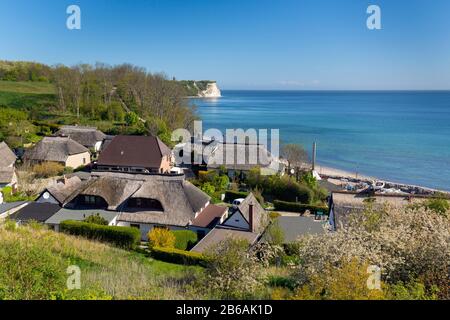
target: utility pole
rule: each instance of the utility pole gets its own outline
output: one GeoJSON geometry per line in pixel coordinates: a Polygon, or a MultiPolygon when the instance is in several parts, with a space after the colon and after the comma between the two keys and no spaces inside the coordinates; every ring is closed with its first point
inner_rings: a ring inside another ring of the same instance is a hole
{"type": "Polygon", "coordinates": [[[312,160],[312,169],[314,172],[315,168],[316,160],[317,146],[316,142],[313,142],[312,160]]]}

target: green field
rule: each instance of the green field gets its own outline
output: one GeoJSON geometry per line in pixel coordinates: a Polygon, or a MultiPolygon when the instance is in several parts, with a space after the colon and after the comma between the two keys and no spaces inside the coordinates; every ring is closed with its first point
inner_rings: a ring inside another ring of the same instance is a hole
{"type": "Polygon", "coordinates": [[[51,95],[55,94],[55,89],[53,84],[45,82],[27,82],[5,81],[0,81],[0,92],[20,93],[35,94],[40,94],[51,95]]]}
{"type": "Polygon", "coordinates": [[[177,265],[154,260],[139,253],[126,251],[103,244],[50,231],[37,226],[31,227],[21,227],[14,230],[11,223],[0,227],[0,288],[0,300],[7,299],[184,299],[194,298],[194,289],[187,290],[192,275],[201,274],[203,269],[199,267],[177,265]],[[67,290],[67,268],[74,265],[79,267],[81,271],[81,290],[67,290]]]}
{"type": "Polygon", "coordinates": [[[52,84],[43,82],[22,82],[0,81],[0,106],[15,108],[20,109],[33,110],[31,109],[42,111],[47,110],[56,105],[56,101],[55,90],[52,84]]]}

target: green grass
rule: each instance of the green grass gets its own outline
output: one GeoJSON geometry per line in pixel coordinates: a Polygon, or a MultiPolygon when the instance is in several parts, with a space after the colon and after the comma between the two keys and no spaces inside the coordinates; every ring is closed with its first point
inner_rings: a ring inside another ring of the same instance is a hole
{"type": "Polygon", "coordinates": [[[45,82],[26,82],[4,81],[0,81],[0,92],[20,93],[33,94],[40,94],[51,95],[55,94],[55,88],[53,84],[45,82]]]}
{"type": "Polygon", "coordinates": [[[14,228],[12,222],[6,222],[0,229],[0,278],[0,299],[138,299],[202,299],[192,284],[194,279],[203,273],[203,269],[199,267],[177,265],[154,260],[136,252],[131,252],[111,247],[107,245],[46,230],[36,224],[26,227],[14,228]],[[81,290],[68,290],[66,285],[67,277],[67,266],[76,265],[81,269],[81,290]]]}
{"type": "Polygon", "coordinates": [[[41,112],[55,106],[57,102],[55,94],[54,95],[55,90],[52,84],[41,82],[24,82],[0,81],[0,106],[29,110],[36,110],[37,112],[41,112]]]}

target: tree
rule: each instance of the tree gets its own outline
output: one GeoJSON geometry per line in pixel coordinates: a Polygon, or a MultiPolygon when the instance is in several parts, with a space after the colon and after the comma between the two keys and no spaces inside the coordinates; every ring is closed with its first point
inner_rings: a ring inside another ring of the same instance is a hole
{"type": "Polygon", "coordinates": [[[137,124],[139,120],[139,118],[137,114],[133,112],[128,112],[125,116],[125,121],[127,124],[127,126],[133,126],[137,124]]]}
{"type": "Polygon", "coordinates": [[[165,228],[161,228],[155,227],[148,233],[148,238],[149,242],[148,245],[150,248],[154,247],[173,248],[175,247],[176,239],[175,235],[169,230],[165,228]]]}
{"type": "Polygon", "coordinates": [[[307,152],[300,146],[296,144],[287,144],[282,147],[281,152],[282,157],[288,161],[288,168],[291,169],[291,167],[299,167],[309,162],[309,160],[307,152]]]}

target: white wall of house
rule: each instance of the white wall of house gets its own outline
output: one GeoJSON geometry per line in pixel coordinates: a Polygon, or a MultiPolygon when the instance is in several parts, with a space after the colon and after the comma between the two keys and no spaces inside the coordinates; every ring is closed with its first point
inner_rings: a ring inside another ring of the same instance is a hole
{"type": "Polygon", "coordinates": [[[84,152],[86,153],[82,153],[74,155],[70,155],[67,159],[65,163],[66,168],[67,167],[76,168],[87,165],[91,163],[90,153],[88,152],[84,152]]]}
{"type": "Polygon", "coordinates": [[[240,211],[237,211],[229,217],[229,219],[223,224],[226,226],[237,228],[245,229],[249,229],[249,225],[245,218],[243,216],[240,211]]]}

